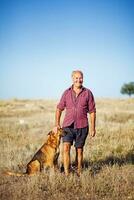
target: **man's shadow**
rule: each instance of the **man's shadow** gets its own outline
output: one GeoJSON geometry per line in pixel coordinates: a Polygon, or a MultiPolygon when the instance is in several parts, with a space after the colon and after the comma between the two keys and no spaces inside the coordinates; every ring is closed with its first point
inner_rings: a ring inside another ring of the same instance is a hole
{"type": "Polygon", "coordinates": [[[116,165],[121,166],[126,164],[130,164],[134,165],[134,148],[132,149],[124,156],[119,157],[112,155],[110,155],[103,160],[101,159],[97,161],[91,162],[88,160],[84,160],[83,163],[83,171],[85,168],[85,170],[89,169],[91,171],[91,175],[93,175],[93,176],[100,172],[103,166],[111,166],[116,165]]]}

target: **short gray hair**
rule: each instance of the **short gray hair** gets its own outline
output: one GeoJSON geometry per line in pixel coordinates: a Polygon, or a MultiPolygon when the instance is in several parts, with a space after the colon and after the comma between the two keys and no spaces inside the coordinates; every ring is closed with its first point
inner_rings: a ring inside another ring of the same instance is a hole
{"type": "Polygon", "coordinates": [[[80,73],[83,77],[83,72],[79,70],[76,70],[72,71],[72,78],[75,73],[80,73]]]}

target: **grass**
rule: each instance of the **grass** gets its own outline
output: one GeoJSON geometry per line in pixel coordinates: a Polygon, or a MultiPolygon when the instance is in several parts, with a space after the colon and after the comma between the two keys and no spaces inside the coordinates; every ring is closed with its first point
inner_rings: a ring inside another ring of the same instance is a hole
{"type": "MultiPolygon", "coordinates": [[[[58,171],[54,173],[51,170],[45,173],[36,174],[38,175],[31,177],[26,175],[21,177],[9,176],[2,175],[5,170],[12,170],[18,172],[25,172],[26,165],[37,150],[43,143],[47,136],[47,133],[54,127],[54,120],[57,101],[51,100],[20,100],[16,99],[5,101],[0,100],[0,176],[0,200],[16,200],[21,199],[31,200],[42,199],[55,200],[59,199],[76,200],[127,200],[134,200],[134,99],[96,99],[97,113],[97,132],[96,137],[92,139],[89,137],[87,138],[84,150],[84,164],[83,173],[79,179],[74,172],[67,178],[58,171]]],[[[75,151],[73,146],[71,152],[72,163],[74,162],[75,156],[75,151]]]]}

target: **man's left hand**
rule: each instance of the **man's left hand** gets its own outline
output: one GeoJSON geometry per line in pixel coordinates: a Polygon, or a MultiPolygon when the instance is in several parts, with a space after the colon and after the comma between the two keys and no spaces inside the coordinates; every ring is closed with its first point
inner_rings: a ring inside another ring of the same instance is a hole
{"type": "Polygon", "coordinates": [[[95,136],[96,132],[96,130],[91,130],[90,132],[90,136],[93,137],[95,136]]]}

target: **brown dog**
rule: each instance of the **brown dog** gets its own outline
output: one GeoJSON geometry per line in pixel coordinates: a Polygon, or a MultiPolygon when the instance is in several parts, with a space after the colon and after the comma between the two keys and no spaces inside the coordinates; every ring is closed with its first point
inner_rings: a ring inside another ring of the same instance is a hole
{"type": "MultiPolygon", "coordinates": [[[[56,168],[57,166],[58,159],[60,151],[59,148],[61,136],[63,136],[63,130],[61,129],[59,129],[57,133],[55,133],[51,131],[48,133],[48,137],[47,140],[44,144],[37,152],[32,159],[27,165],[26,174],[30,175],[34,175],[35,173],[40,172],[45,169],[50,168],[56,168]]],[[[11,175],[22,176],[23,174],[16,173],[12,172],[6,172],[7,175],[11,175]]]]}

